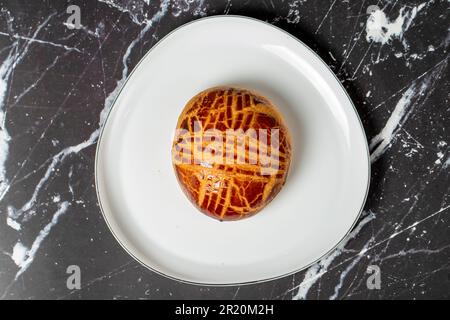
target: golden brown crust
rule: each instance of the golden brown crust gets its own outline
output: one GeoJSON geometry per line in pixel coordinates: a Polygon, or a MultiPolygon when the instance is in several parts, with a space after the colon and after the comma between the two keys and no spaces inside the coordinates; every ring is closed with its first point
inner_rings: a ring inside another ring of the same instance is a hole
{"type": "Polygon", "coordinates": [[[268,99],[246,89],[227,87],[214,87],[199,93],[188,102],[178,120],[177,127],[178,133],[172,147],[173,163],[177,178],[184,192],[192,203],[203,213],[220,220],[236,220],[253,215],[262,209],[278,194],[286,180],[291,158],[291,145],[289,133],[281,115],[268,99]],[[239,143],[238,138],[229,140],[224,137],[231,131],[247,133],[243,147],[239,143]],[[276,131],[278,135],[278,144],[267,153],[263,153],[253,147],[270,147],[276,131]],[[223,133],[223,141],[214,139],[210,133],[223,133]],[[232,163],[227,162],[226,156],[228,151],[234,157],[232,163]],[[266,143],[260,139],[262,131],[267,133],[266,143]],[[187,155],[180,152],[180,146],[190,151],[187,155]],[[198,152],[202,150],[214,150],[210,153],[198,152]],[[276,155],[278,162],[269,157],[276,155]],[[217,160],[223,158],[223,163],[217,160]]]}

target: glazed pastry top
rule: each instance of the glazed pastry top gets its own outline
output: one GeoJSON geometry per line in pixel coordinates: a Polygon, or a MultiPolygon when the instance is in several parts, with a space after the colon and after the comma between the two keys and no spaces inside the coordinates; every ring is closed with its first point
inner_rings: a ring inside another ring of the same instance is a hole
{"type": "Polygon", "coordinates": [[[172,149],[172,157],[176,175],[181,186],[186,195],[197,208],[208,215],[221,220],[236,220],[252,215],[260,210],[275,197],[285,182],[291,158],[291,145],[289,133],[281,115],[268,99],[246,89],[227,87],[215,87],[199,93],[189,101],[180,115],[177,125],[177,130],[172,149]]]}

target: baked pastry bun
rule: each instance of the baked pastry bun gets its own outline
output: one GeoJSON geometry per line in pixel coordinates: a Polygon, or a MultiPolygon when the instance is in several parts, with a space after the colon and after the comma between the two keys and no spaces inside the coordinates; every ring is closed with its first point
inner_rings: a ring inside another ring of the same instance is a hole
{"type": "Polygon", "coordinates": [[[191,202],[203,213],[220,220],[236,220],[251,216],[266,206],[280,191],[286,180],[291,159],[291,144],[289,132],[281,115],[275,106],[266,98],[254,92],[242,88],[226,87],[214,87],[199,93],[188,102],[179,117],[172,147],[172,159],[176,176],[182,189],[191,202]]]}

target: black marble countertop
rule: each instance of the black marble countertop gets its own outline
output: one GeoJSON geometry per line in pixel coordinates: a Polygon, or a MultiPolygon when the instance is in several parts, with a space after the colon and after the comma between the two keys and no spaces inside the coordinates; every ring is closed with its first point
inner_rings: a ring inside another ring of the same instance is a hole
{"type": "Polygon", "coordinates": [[[0,0],[0,295],[3,299],[156,298],[293,299],[399,299],[450,298],[449,82],[450,6],[447,0],[400,1],[304,0],[227,1],[189,0],[150,0],[48,1],[0,0]],[[201,17],[220,14],[234,14],[255,17],[280,27],[302,40],[321,56],[337,75],[350,94],[363,121],[371,151],[372,177],[368,200],[361,218],[351,235],[339,248],[305,271],[277,280],[254,285],[229,287],[200,287],[169,280],[146,269],[126,254],[110,233],[100,213],[94,186],[94,161],[100,113],[110,107],[126,77],[143,56],[159,39],[178,26],[201,17]],[[68,267],[74,265],[81,269],[81,289],[68,289],[68,267]],[[70,4],[80,7],[81,28],[73,30],[66,10],[70,4]],[[381,284],[379,289],[366,285],[371,271],[370,266],[379,267],[381,284]]]}

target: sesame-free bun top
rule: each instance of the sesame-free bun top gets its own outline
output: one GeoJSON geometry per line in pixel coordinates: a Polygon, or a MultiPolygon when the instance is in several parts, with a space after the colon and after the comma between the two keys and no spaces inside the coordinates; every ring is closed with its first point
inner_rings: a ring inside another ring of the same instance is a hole
{"type": "Polygon", "coordinates": [[[286,180],[291,159],[291,142],[289,132],[279,111],[268,99],[252,91],[241,88],[229,87],[214,87],[198,93],[188,102],[179,116],[172,148],[172,159],[176,176],[182,189],[190,201],[203,213],[220,220],[236,220],[251,216],[265,207],[280,191],[286,180]]]}

